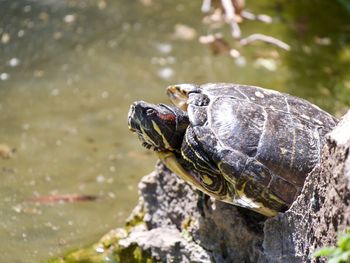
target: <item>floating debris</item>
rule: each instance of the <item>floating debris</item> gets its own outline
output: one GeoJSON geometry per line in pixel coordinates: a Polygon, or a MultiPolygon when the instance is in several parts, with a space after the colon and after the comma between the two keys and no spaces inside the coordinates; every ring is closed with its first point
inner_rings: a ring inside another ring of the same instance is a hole
{"type": "Polygon", "coordinates": [[[326,37],[314,37],[316,38],[314,40],[316,44],[324,46],[328,46],[332,44],[332,42],[330,38],[326,37]]]}
{"type": "Polygon", "coordinates": [[[15,67],[19,65],[20,64],[20,60],[17,58],[11,58],[8,62],[7,64],[11,67],[15,67]]]}
{"type": "Polygon", "coordinates": [[[41,215],[42,213],[43,212],[39,209],[35,207],[28,207],[22,204],[18,204],[14,206],[12,206],[12,209],[17,213],[23,213],[28,214],[41,215]]]}
{"type": "Polygon", "coordinates": [[[3,44],[7,44],[10,40],[11,38],[9,33],[5,32],[4,32],[1,37],[1,41],[3,44]]]}
{"type": "Polygon", "coordinates": [[[255,61],[255,65],[258,67],[260,67],[264,68],[269,71],[273,71],[272,72],[277,70],[277,64],[275,60],[273,59],[263,58],[259,58],[255,61]]]}
{"type": "Polygon", "coordinates": [[[153,4],[153,0],[139,0],[141,4],[147,7],[151,6],[153,4]]]}
{"type": "Polygon", "coordinates": [[[197,37],[197,33],[195,29],[183,24],[177,24],[174,26],[174,30],[173,37],[176,39],[188,41],[193,40],[197,37]]]}
{"type": "Polygon", "coordinates": [[[30,124],[29,123],[25,123],[22,125],[22,129],[26,131],[29,130],[30,126],[30,124]]]}
{"type": "Polygon", "coordinates": [[[176,62],[176,58],[172,56],[167,56],[169,57],[152,57],[151,60],[151,64],[155,65],[164,66],[171,64],[174,64],[176,62]]]}
{"type": "Polygon", "coordinates": [[[29,202],[40,204],[45,204],[64,203],[82,202],[95,201],[99,198],[99,197],[95,195],[90,195],[72,194],[64,194],[60,195],[55,195],[41,196],[35,197],[29,200],[29,202]]]}
{"type": "Polygon", "coordinates": [[[260,41],[268,43],[274,45],[287,51],[291,50],[290,49],[290,46],[284,42],[276,38],[269,36],[261,34],[252,34],[247,37],[240,40],[240,43],[242,46],[247,45],[251,43],[256,41],[260,41]]]}
{"type": "Polygon", "coordinates": [[[260,14],[258,15],[257,15],[256,19],[261,22],[268,23],[272,23],[272,18],[269,16],[265,14],[260,14]]]}
{"type": "Polygon", "coordinates": [[[218,34],[212,35],[212,34],[200,37],[199,40],[200,43],[209,45],[210,49],[214,55],[223,54],[228,54],[234,58],[236,58],[240,57],[240,53],[235,49],[232,49],[227,41],[225,41],[223,37],[220,33],[216,33],[218,34]]]}
{"type": "Polygon", "coordinates": [[[96,177],[96,182],[99,183],[104,183],[106,180],[105,176],[101,174],[96,177]]]}
{"type": "Polygon", "coordinates": [[[16,150],[16,149],[9,146],[5,144],[0,144],[0,158],[5,159],[7,159],[12,158],[16,150]]]}
{"type": "Polygon", "coordinates": [[[0,171],[4,174],[14,174],[16,171],[14,168],[8,167],[2,167],[0,171]]]}
{"type": "Polygon", "coordinates": [[[204,22],[211,25],[214,24],[214,27],[219,27],[225,23],[230,25],[231,29],[231,33],[233,38],[240,38],[241,34],[241,31],[237,23],[241,23],[243,19],[241,15],[242,11],[244,7],[244,1],[240,0],[228,0],[212,1],[204,0],[201,9],[206,13],[210,11],[212,6],[214,10],[211,15],[204,18],[204,22]]]}
{"type": "Polygon", "coordinates": [[[35,71],[34,69],[33,76],[38,78],[43,77],[44,73],[44,70],[36,69],[35,71]]]}
{"type": "Polygon", "coordinates": [[[167,54],[171,52],[173,48],[171,44],[167,43],[158,43],[157,42],[156,47],[158,50],[160,52],[164,54],[167,54]]]}
{"type": "Polygon", "coordinates": [[[25,32],[22,28],[21,31],[20,29],[17,33],[17,36],[20,38],[24,36],[25,32]]]}
{"type": "Polygon", "coordinates": [[[221,10],[219,9],[215,9],[211,15],[208,15],[203,18],[203,23],[207,25],[212,29],[217,29],[222,27],[225,23],[224,19],[223,19],[221,10]]]}
{"type": "Polygon", "coordinates": [[[65,16],[63,20],[64,20],[65,23],[70,24],[74,23],[76,20],[76,15],[74,14],[69,14],[65,16]]]}
{"type": "Polygon", "coordinates": [[[62,32],[58,31],[57,31],[53,33],[53,39],[58,40],[62,38],[63,34],[62,32]]]}
{"type": "Polygon", "coordinates": [[[208,13],[210,11],[211,7],[211,0],[203,0],[201,8],[201,11],[204,13],[208,13]]]}
{"type": "Polygon", "coordinates": [[[256,15],[248,11],[244,10],[241,14],[244,19],[251,20],[257,20],[264,23],[272,23],[272,18],[269,16],[265,14],[260,14],[256,15]]]}
{"type": "Polygon", "coordinates": [[[4,81],[9,79],[9,74],[4,72],[2,73],[0,73],[0,80],[4,81]]]}
{"type": "Polygon", "coordinates": [[[107,2],[104,0],[99,0],[98,3],[98,8],[101,10],[105,9],[107,6],[107,2]]]}
{"type": "MultiPolygon", "coordinates": [[[[262,41],[271,44],[288,51],[290,50],[290,46],[286,43],[274,37],[261,34],[253,34],[241,39],[241,31],[238,23],[243,23],[243,19],[254,20],[266,23],[272,23],[272,18],[265,14],[260,14],[256,15],[248,11],[244,10],[245,6],[245,0],[203,0],[201,10],[205,13],[209,13],[203,19],[203,23],[208,24],[211,30],[220,28],[226,24],[230,25],[232,38],[236,39],[241,46],[247,45],[255,41],[262,41]]],[[[223,53],[227,53],[236,59],[240,57],[240,52],[234,49],[231,49],[227,41],[220,37],[209,35],[209,38],[203,37],[199,38],[201,43],[209,44],[214,54],[223,53]]]]}
{"type": "Polygon", "coordinates": [[[41,12],[38,17],[41,21],[46,22],[49,20],[49,14],[46,12],[41,12]]]}
{"type": "Polygon", "coordinates": [[[101,94],[101,98],[103,99],[107,99],[109,96],[109,92],[107,91],[103,91],[101,94]]]}
{"type": "Polygon", "coordinates": [[[50,94],[52,95],[50,96],[58,96],[60,94],[60,90],[56,88],[52,90],[50,94]]]}
{"type": "Polygon", "coordinates": [[[231,29],[231,33],[233,38],[240,38],[241,34],[241,31],[237,23],[242,21],[242,18],[240,17],[240,13],[243,8],[244,4],[244,1],[243,1],[222,0],[221,1],[221,3],[224,10],[225,16],[225,21],[230,25],[231,29]]]}
{"type": "Polygon", "coordinates": [[[33,8],[29,5],[25,5],[27,6],[24,6],[23,10],[25,13],[29,13],[32,9],[33,8]]]}
{"type": "Polygon", "coordinates": [[[158,76],[162,78],[162,79],[166,79],[166,80],[171,78],[172,76],[173,78],[174,73],[175,73],[173,69],[169,67],[165,67],[159,70],[158,71],[158,76]]]}
{"type": "Polygon", "coordinates": [[[235,64],[240,67],[245,67],[247,63],[246,59],[242,56],[241,56],[236,59],[235,60],[235,64]]]}

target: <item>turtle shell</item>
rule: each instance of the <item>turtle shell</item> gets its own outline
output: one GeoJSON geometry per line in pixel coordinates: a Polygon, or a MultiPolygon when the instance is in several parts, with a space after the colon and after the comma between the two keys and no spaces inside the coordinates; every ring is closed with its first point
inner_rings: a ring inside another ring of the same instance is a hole
{"type": "MultiPolygon", "coordinates": [[[[187,90],[187,109],[190,122],[186,136],[190,136],[183,145],[182,155],[186,156],[188,149],[201,149],[198,154],[216,164],[234,194],[232,203],[257,210],[261,207],[267,207],[273,211],[278,211],[289,206],[293,202],[300,190],[308,173],[316,166],[320,158],[320,152],[324,143],[324,136],[336,125],[337,121],[334,117],[308,101],[275,91],[252,86],[247,86],[223,83],[216,83],[196,86],[187,90]],[[277,204],[273,203],[277,200],[277,204]]],[[[194,171],[197,167],[191,167],[194,171]]]]}

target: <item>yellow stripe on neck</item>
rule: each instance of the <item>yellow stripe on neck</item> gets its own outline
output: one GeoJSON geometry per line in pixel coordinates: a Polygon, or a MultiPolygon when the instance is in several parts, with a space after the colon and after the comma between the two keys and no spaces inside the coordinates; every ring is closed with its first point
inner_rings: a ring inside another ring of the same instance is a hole
{"type": "Polygon", "coordinates": [[[152,120],[152,125],[154,129],[162,138],[163,144],[164,142],[164,147],[169,150],[173,150],[173,149],[170,145],[168,141],[167,141],[165,137],[162,133],[159,127],[156,122],[152,120]]]}

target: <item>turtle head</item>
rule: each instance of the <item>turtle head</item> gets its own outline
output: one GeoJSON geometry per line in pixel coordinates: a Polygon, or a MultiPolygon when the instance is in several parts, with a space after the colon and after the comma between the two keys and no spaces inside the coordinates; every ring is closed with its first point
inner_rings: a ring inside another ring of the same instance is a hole
{"type": "Polygon", "coordinates": [[[162,104],[152,104],[141,101],[132,103],[128,115],[128,126],[131,131],[137,133],[144,146],[159,151],[180,149],[184,134],[187,128],[189,121],[186,112],[174,107],[162,104]]]}

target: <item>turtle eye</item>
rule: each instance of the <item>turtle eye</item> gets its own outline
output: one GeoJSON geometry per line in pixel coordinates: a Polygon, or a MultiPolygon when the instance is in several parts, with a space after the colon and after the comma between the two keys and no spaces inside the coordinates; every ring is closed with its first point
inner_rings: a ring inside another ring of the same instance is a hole
{"type": "Polygon", "coordinates": [[[148,108],[146,111],[146,115],[148,116],[152,116],[156,114],[156,110],[152,108],[148,108]]]}

